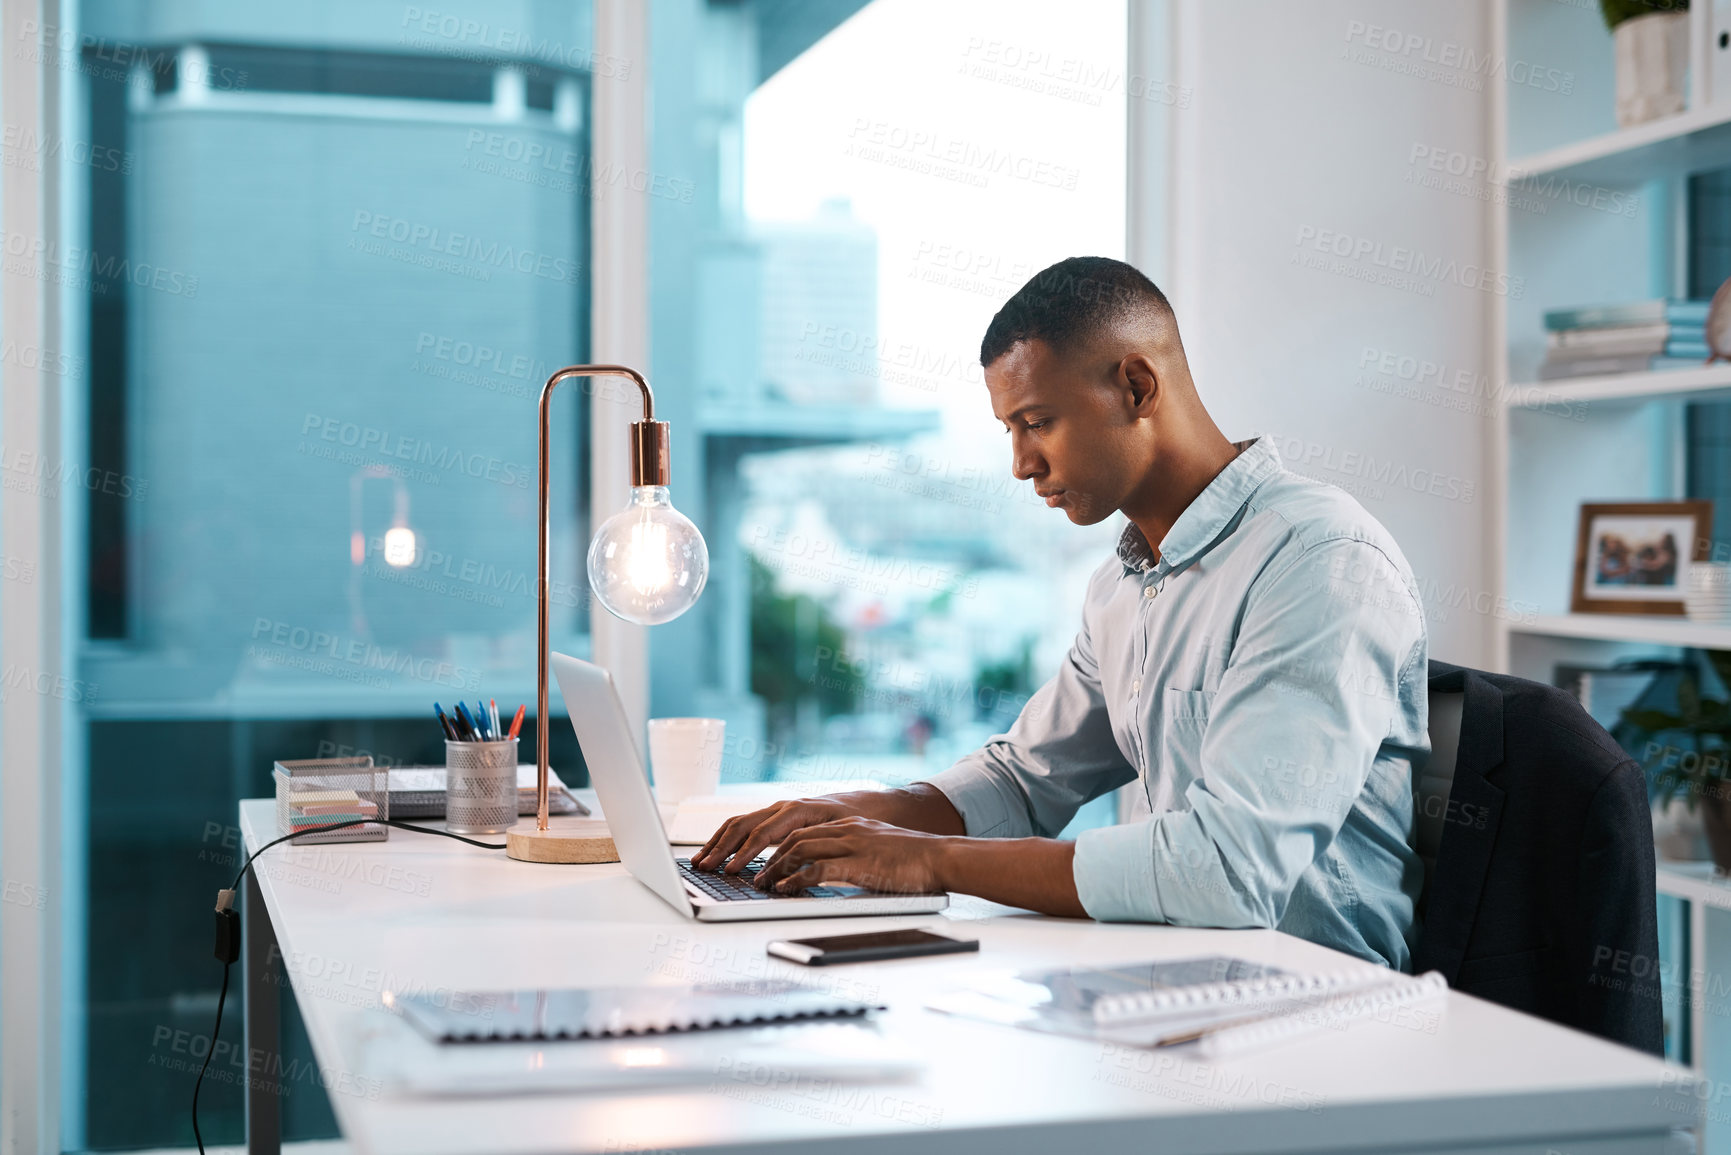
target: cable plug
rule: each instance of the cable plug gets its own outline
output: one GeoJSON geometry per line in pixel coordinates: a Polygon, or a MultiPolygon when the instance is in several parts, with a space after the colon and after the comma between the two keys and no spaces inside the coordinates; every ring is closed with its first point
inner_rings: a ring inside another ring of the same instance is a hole
{"type": "Polygon", "coordinates": [[[228,964],[238,960],[241,946],[241,929],[239,912],[233,909],[234,892],[231,888],[219,891],[215,912],[214,954],[218,961],[228,964]]]}

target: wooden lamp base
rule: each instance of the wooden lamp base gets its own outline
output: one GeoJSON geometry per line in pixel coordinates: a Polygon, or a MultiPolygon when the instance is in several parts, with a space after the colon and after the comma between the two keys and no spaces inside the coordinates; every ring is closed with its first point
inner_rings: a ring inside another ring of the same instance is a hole
{"type": "Polygon", "coordinates": [[[589,864],[618,862],[619,857],[606,820],[596,818],[550,819],[548,831],[539,831],[531,817],[506,833],[506,849],[508,857],[527,862],[559,864],[589,864]]]}

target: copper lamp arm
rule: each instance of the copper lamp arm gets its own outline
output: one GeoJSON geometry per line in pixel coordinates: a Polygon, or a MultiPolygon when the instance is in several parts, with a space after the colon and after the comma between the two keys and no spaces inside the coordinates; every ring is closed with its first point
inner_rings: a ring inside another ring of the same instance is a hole
{"type": "Polygon", "coordinates": [[[622,376],[634,381],[642,391],[643,419],[631,425],[632,486],[668,484],[667,423],[654,420],[654,396],[648,381],[638,372],[621,364],[570,365],[551,374],[539,397],[539,517],[537,611],[538,640],[537,665],[537,829],[545,832],[549,826],[549,755],[548,748],[549,668],[550,500],[549,442],[550,438],[550,402],[555,389],[564,380],[580,377],[622,376]]]}

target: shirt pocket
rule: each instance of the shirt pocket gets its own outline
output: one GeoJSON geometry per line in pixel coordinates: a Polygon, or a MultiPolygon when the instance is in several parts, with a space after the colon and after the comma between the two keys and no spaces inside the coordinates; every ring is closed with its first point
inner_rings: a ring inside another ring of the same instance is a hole
{"type": "Polygon", "coordinates": [[[1205,728],[1214,693],[1210,691],[1167,689],[1163,701],[1164,710],[1167,717],[1174,720],[1195,721],[1205,728]]]}
{"type": "Polygon", "coordinates": [[[1154,813],[1185,807],[1184,798],[1188,785],[1202,777],[1202,745],[1209,723],[1213,691],[1166,689],[1160,701],[1159,738],[1147,782],[1150,805],[1154,813]]]}

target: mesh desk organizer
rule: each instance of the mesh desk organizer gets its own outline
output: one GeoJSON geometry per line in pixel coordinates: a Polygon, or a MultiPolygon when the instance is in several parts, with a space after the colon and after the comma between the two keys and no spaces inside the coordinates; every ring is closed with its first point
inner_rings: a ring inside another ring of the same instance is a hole
{"type": "Polygon", "coordinates": [[[518,796],[516,770],[518,762],[518,738],[492,741],[446,741],[446,827],[448,831],[465,834],[503,834],[514,825],[518,816],[518,796]]]}
{"type": "Polygon", "coordinates": [[[324,831],[323,826],[363,819],[389,819],[388,773],[384,767],[375,767],[370,756],[280,761],[273,767],[278,834],[294,834],[290,844],[386,841],[389,829],[382,821],[324,831]]]}

